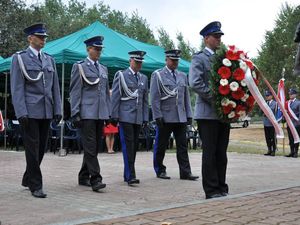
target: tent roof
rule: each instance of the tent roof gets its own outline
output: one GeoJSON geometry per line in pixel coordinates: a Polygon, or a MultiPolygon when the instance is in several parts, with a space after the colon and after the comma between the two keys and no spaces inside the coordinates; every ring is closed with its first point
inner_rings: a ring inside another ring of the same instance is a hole
{"type": "MultiPolygon", "coordinates": [[[[54,57],[57,63],[62,64],[60,63],[72,64],[86,57],[86,47],[83,41],[91,37],[99,35],[104,36],[104,48],[101,57],[100,62],[108,67],[122,69],[127,67],[129,58],[128,53],[129,51],[138,50],[142,50],[147,52],[142,70],[146,72],[151,72],[165,65],[165,58],[164,49],[160,47],[140,42],[119,33],[105,26],[97,21],[92,24],[76,32],[56,40],[50,42],[46,44],[43,50],[54,57]]],[[[0,61],[0,72],[9,70],[11,62],[11,57],[0,61]]],[[[188,73],[189,62],[184,60],[180,60],[179,65],[179,69],[188,73]]]]}

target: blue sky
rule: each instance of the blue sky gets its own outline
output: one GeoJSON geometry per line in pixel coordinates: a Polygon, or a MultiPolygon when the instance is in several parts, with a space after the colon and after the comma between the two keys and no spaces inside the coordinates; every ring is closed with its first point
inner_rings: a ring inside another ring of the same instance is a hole
{"type": "MultiPolygon", "coordinates": [[[[143,0],[104,0],[104,3],[117,10],[130,13],[137,10],[140,16],[144,17],[149,23],[151,28],[156,32],[157,28],[162,27],[167,31],[174,41],[177,32],[181,31],[186,39],[190,42],[193,47],[199,48],[201,42],[201,38],[199,32],[205,25],[212,21],[219,20],[222,24],[222,29],[225,34],[222,40],[225,44],[235,45],[248,53],[250,57],[255,57],[264,39],[264,35],[267,30],[272,30],[275,24],[275,20],[281,8],[282,4],[286,2],[292,5],[299,5],[299,0],[217,0],[143,0]]],[[[78,0],[86,2],[88,7],[97,4],[98,0],[78,0]]],[[[43,2],[43,0],[25,0],[29,3],[43,2]]]]}

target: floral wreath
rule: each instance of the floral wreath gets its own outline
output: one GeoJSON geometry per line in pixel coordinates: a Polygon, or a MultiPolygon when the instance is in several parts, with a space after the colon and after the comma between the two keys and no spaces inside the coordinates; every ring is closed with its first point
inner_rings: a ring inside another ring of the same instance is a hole
{"type": "Polygon", "coordinates": [[[245,79],[245,74],[248,69],[248,67],[257,86],[258,84],[258,73],[256,69],[245,53],[234,46],[222,46],[216,53],[212,64],[211,85],[212,94],[215,100],[215,106],[218,117],[224,122],[234,122],[247,116],[252,110],[254,106],[255,100],[251,94],[244,79],[245,79]]]}

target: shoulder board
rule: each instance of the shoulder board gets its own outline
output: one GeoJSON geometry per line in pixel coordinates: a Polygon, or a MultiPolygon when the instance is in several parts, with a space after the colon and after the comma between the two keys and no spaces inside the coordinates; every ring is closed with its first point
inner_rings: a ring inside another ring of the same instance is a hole
{"type": "Polygon", "coordinates": [[[202,53],[203,53],[202,49],[201,51],[199,51],[195,53],[194,54],[194,55],[198,55],[202,53]]]}
{"type": "Polygon", "coordinates": [[[163,70],[163,68],[162,68],[155,70],[153,73],[159,72],[163,70]]]}
{"type": "Polygon", "coordinates": [[[80,64],[84,62],[84,60],[82,60],[75,63],[80,64]]]}
{"type": "Polygon", "coordinates": [[[26,53],[26,50],[23,50],[16,52],[16,54],[21,54],[26,53]]]}
{"type": "Polygon", "coordinates": [[[44,54],[49,56],[51,57],[53,56],[45,52],[43,52],[44,54]]]}

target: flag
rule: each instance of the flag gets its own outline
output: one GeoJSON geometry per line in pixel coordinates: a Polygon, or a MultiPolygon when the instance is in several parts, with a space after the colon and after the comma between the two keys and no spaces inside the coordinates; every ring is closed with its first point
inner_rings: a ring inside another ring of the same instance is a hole
{"type": "Polygon", "coordinates": [[[1,110],[0,111],[0,132],[4,131],[5,127],[4,126],[4,122],[1,110]]]}
{"type": "MultiPolygon", "coordinates": [[[[277,95],[282,105],[285,106],[285,95],[284,82],[284,78],[283,78],[279,80],[278,87],[278,91],[277,95]]],[[[278,122],[282,120],[283,113],[282,112],[280,109],[280,108],[278,105],[276,114],[275,116],[278,122]]]]}

